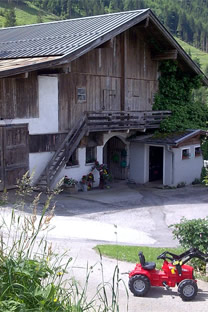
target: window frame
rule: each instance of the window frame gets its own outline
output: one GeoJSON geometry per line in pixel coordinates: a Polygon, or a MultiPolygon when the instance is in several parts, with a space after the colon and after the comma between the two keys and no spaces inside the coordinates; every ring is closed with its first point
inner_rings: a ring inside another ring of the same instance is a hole
{"type": "Polygon", "coordinates": [[[82,86],[76,88],[76,95],[77,103],[82,104],[82,103],[86,103],[87,101],[87,92],[86,87],[80,87],[82,86]],[[84,99],[80,99],[79,97],[84,97],[84,99]],[[84,91],[82,94],[81,90],[85,90],[84,91]]]}
{"type": "Polygon", "coordinates": [[[92,164],[96,161],[97,157],[97,146],[88,146],[86,147],[85,156],[85,161],[86,165],[91,164],[92,164]],[[87,153],[88,149],[93,149],[93,157],[92,154],[89,161],[87,161],[87,157],[88,159],[87,153]]]}
{"type": "Polygon", "coordinates": [[[75,149],[75,150],[72,154],[68,160],[66,164],[66,167],[74,167],[79,166],[78,150],[79,149],[75,149]],[[74,162],[73,158],[70,165],[70,159],[72,158],[74,157],[75,157],[75,161],[74,162]]]}
{"type": "Polygon", "coordinates": [[[194,147],[194,152],[195,158],[198,157],[200,157],[202,154],[201,146],[199,145],[195,146],[194,147]],[[196,154],[196,149],[199,149],[199,153],[196,154]]]}
{"type": "Polygon", "coordinates": [[[182,148],[181,153],[181,159],[183,160],[190,159],[191,155],[190,151],[190,147],[185,147],[187,148],[182,148]],[[183,155],[183,153],[186,149],[188,151],[188,155],[186,156],[187,155],[183,155]]]}

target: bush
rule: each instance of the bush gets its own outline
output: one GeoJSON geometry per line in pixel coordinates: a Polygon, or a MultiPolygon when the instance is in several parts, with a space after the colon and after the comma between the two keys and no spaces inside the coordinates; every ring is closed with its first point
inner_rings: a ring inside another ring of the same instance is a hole
{"type": "MultiPolygon", "coordinates": [[[[180,245],[186,249],[193,247],[197,248],[201,251],[205,253],[207,253],[208,249],[208,216],[207,218],[201,219],[196,219],[188,220],[185,218],[180,219],[180,223],[171,225],[170,227],[173,227],[173,233],[174,239],[178,239],[180,245]]],[[[192,264],[193,262],[194,266],[201,269],[201,268],[205,269],[205,264],[201,261],[197,259],[193,259],[192,264]]]]}
{"type": "Polygon", "coordinates": [[[205,185],[206,185],[207,170],[205,167],[202,167],[201,174],[201,183],[205,185]]]}

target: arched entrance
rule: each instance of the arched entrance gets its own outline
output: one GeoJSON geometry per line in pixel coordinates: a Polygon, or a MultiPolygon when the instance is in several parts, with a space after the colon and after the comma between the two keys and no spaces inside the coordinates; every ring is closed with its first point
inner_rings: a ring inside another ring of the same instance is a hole
{"type": "Polygon", "coordinates": [[[113,179],[125,180],[127,177],[127,154],[126,147],[125,143],[122,142],[122,140],[115,136],[108,140],[108,141],[105,145],[103,151],[103,163],[106,164],[113,179]]]}

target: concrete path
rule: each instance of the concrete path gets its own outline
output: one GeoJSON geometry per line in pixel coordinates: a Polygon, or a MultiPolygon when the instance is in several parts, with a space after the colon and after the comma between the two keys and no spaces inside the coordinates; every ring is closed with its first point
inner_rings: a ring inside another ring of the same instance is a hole
{"type": "MultiPolygon", "coordinates": [[[[171,229],[167,226],[180,221],[181,217],[192,218],[205,218],[208,214],[208,189],[203,187],[193,186],[177,189],[160,189],[154,186],[145,187],[145,186],[127,185],[124,183],[117,183],[107,190],[95,190],[85,193],[79,193],[72,195],[63,193],[57,197],[55,216],[52,223],[55,227],[49,234],[49,238],[60,252],[66,249],[70,249],[70,255],[74,259],[71,265],[71,273],[83,284],[85,279],[86,267],[93,267],[88,288],[88,293],[89,297],[96,293],[96,288],[101,280],[101,271],[99,261],[99,257],[92,248],[98,244],[103,243],[113,243],[137,245],[160,246],[169,247],[178,245],[173,239],[171,229]]],[[[199,281],[199,294],[193,302],[183,302],[177,294],[177,289],[167,291],[162,288],[153,288],[146,298],[136,298],[130,292],[129,297],[129,307],[128,311],[133,312],[142,310],[144,312],[157,311],[164,312],[181,311],[198,312],[205,311],[208,306],[208,283],[199,281]]],[[[104,275],[106,281],[111,280],[117,261],[112,259],[103,258],[104,275]]],[[[120,312],[127,312],[126,301],[126,293],[123,287],[120,290],[120,312]]],[[[134,264],[119,262],[120,273],[128,272],[134,268],[134,264]]],[[[128,285],[128,276],[125,274],[120,275],[128,285]]],[[[40,204],[39,212],[43,209],[40,204]]],[[[42,206],[44,201],[42,197],[42,206]]]]}

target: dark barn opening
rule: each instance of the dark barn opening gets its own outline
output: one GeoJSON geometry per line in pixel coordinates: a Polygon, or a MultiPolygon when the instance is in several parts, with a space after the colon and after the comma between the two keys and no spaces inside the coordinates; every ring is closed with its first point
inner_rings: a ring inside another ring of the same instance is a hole
{"type": "Polygon", "coordinates": [[[163,180],[163,147],[150,146],[149,151],[149,180],[150,182],[159,180],[163,180]]]}

